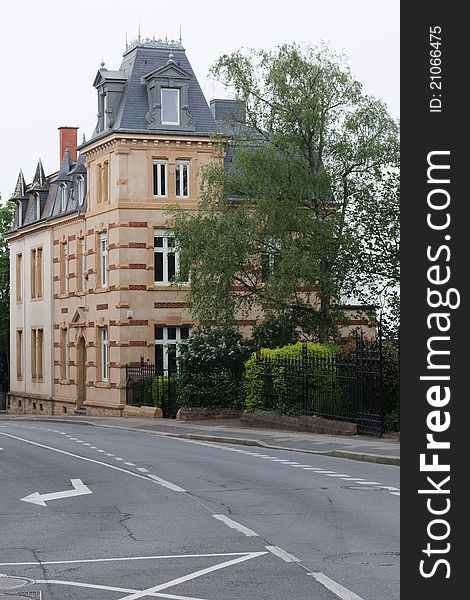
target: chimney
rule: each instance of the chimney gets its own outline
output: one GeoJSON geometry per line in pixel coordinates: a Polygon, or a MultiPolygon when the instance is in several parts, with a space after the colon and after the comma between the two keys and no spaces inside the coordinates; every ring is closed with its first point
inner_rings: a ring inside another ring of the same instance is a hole
{"type": "Polygon", "coordinates": [[[62,162],[63,156],[66,149],[69,151],[72,163],[75,163],[77,159],[77,133],[78,127],[71,127],[63,126],[58,128],[60,133],[60,149],[59,166],[62,162]]]}

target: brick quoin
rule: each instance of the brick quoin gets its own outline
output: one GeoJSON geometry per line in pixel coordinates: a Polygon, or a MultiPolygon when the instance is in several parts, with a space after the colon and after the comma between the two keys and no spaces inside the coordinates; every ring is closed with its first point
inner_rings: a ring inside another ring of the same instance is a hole
{"type": "Polygon", "coordinates": [[[74,233],[73,235],[69,235],[68,237],[68,241],[74,241],[76,240],[76,236],[74,233]]]}
{"type": "Polygon", "coordinates": [[[142,269],[142,270],[147,268],[147,265],[145,264],[132,263],[134,264],[129,264],[129,269],[142,269]]]}
{"type": "Polygon", "coordinates": [[[53,243],[53,245],[59,245],[60,241],[59,243],[59,240],[54,240],[53,243]]]}
{"type": "Polygon", "coordinates": [[[108,309],[108,304],[100,304],[96,306],[97,310],[104,310],[108,309]]]}
{"type": "Polygon", "coordinates": [[[146,243],[144,242],[130,242],[129,244],[129,248],[146,248],[146,243]]]}
{"type": "Polygon", "coordinates": [[[130,227],[137,228],[145,228],[149,225],[148,224],[147,222],[129,222],[128,226],[130,227]]]}
{"type": "Polygon", "coordinates": [[[134,340],[136,341],[130,341],[130,346],[146,346],[147,344],[147,343],[144,339],[143,341],[139,340],[134,340]]]}
{"type": "Polygon", "coordinates": [[[129,290],[146,290],[146,285],[140,285],[133,284],[129,285],[129,290]]]}
{"type": "Polygon", "coordinates": [[[66,314],[64,313],[68,313],[68,308],[61,308],[61,313],[66,314]]]}
{"type": "Polygon", "coordinates": [[[141,326],[148,325],[148,320],[130,320],[130,325],[133,326],[141,326]]]}
{"type": "Polygon", "coordinates": [[[154,304],[154,308],[161,308],[159,309],[168,308],[184,308],[186,307],[186,303],[182,302],[155,302],[154,304]]]}

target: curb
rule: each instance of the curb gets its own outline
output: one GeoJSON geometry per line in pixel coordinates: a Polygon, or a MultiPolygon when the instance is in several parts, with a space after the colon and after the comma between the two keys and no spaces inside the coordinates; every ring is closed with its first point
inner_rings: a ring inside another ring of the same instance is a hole
{"type": "MultiPolygon", "coordinates": [[[[190,439],[211,442],[260,447],[267,449],[288,451],[293,452],[326,456],[387,465],[400,466],[400,457],[386,455],[363,453],[351,451],[333,450],[320,451],[272,445],[260,440],[248,438],[236,438],[225,436],[215,436],[203,434],[179,433],[164,432],[123,426],[103,424],[82,420],[70,420],[59,418],[34,418],[42,422],[49,422],[84,425],[143,433],[178,439],[190,439]]],[[[13,417],[5,420],[33,420],[27,418],[19,417],[13,417]]]]}

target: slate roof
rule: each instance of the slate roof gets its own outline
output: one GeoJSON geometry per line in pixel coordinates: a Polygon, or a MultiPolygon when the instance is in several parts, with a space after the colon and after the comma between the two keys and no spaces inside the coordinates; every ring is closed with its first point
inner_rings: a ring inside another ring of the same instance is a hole
{"type": "Polygon", "coordinates": [[[107,78],[109,73],[118,78],[118,72],[127,78],[113,126],[106,130],[99,132],[97,127],[90,140],[85,144],[81,148],[98,138],[104,137],[112,132],[141,133],[187,135],[213,135],[216,131],[216,123],[196,77],[182,46],[150,44],[143,42],[132,47],[125,53],[119,71],[108,71],[103,73],[107,78]],[[167,129],[149,129],[146,119],[146,115],[149,109],[149,105],[146,86],[142,78],[167,64],[171,52],[174,62],[190,75],[188,98],[189,109],[195,119],[195,131],[187,132],[180,129],[172,131],[167,129]]]}
{"type": "Polygon", "coordinates": [[[80,154],[75,164],[71,162],[70,154],[67,149],[64,154],[59,172],[53,174],[46,177],[40,159],[31,185],[26,185],[22,171],[20,172],[14,192],[10,200],[17,204],[12,230],[13,231],[39,223],[51,220],[86,209],[86,170],[84,166],[84,157],[80,154]],[[83,176],[85,197],[81,206],[78,205],[78,175],[83,176]],[[59,191],[61,186],[65,186],[67,201],[65,210],[62,210],[59,191]],[[40,213],[38,219],[37,208],[37,198],[38,194],[40,199],[40,213]],[[19,210],[22,210],[22,223],[19,227],[19,210]]]}

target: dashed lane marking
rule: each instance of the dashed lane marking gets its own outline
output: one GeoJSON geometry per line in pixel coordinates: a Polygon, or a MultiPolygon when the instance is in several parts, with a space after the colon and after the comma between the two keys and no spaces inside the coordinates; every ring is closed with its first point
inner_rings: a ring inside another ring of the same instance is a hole
{"type": "Polygon", "coordinates": [[[221,514],[215,515],[214,513],[213,517],[218,520],[224,523],[229,527],[234,529],[242,533],[248,537],[259,537],[257,533],[252,530],[233,520],[229,518],[224,515],[219,515],[221,514]]]}
{"type": "Polygon", "coordinates": [[[150,478],[151,479],[162,486],[176,492],[186,492],[186,490],[179,486],[157,476],[152,474],[151,474],[147,476],[149,477],[145,477],[146,479],[150,478]]]}
{"type": "Polygon", "coordinates": [[[138,467],[140,468],[137,468],[137,470],[143,473],[147,473],[149,472],[148,469],[142,467],[138,467]]]}
{"type": "Polygon", "coordinates": [[[322,573],[311,573],[311,575],[314,579],[336,595],[336,596],[342,600],[363,600],[360,597],[351,591],[339,584],[322,573]]]}
{"type": "Polygon", "coordinates": [[[274,555],[281,559],[285,562],[289,563],[294,562],[301,562],[301,560],[277,546],[265,546],[266,549],[274,555]]]}

